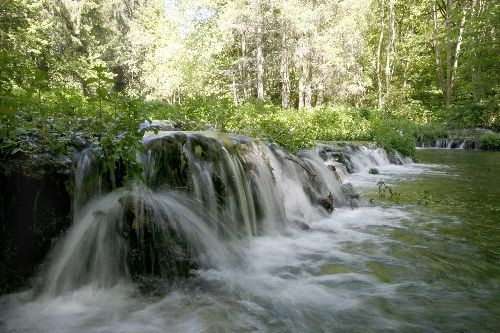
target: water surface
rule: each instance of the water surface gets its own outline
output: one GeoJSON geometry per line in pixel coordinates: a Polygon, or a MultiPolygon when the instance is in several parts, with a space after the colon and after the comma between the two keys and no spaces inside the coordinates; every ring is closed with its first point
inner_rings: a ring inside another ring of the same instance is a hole
{"type": "Polygon", "coordinates": [[[123,283],[107,289],[100,289],[91,285],[59,296],[33,298],[31,291],[5,296],[0,299],[0,330],[10,332],[359,332],[496,332],[500,327],[500,154],[468,151],[422,150],[417,153],[421,164],[401,166],[387,165],[379,168],[380,174],[371,176],[366,170],[348,177],[369,203],[359,208],[340,208],[327,218],[309,222],[313,229],[306,231],[291,227],[284,233],[253,238],[242,244],[241,262],[233,268],[199,270],[193,278],[171,285],[156,280],[157,292],[145,295],[132,283],[123,283]],[[379,195],[377,184],[381,180],[393,190],[393,198],[387,192],[384,198],[379,195]]]}

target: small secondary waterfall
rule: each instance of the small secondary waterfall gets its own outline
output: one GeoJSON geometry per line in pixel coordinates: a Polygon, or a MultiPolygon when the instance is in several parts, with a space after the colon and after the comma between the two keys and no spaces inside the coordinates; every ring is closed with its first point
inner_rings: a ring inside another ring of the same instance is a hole
{"type": "Polygon", "coordinates": [[[372,167],[381,166],[391,164],[399,164],[399,165],[412,163],[411,158],[403,156],[398,151],[393,151],[388,154],[383,148],[358,145],[345,145],[332,147],[328,145],[320,145],[317,149],[317,153],[322,157],[326,165],[337,172],[342,180],[346,177],[348,173],[361,172],[366,172],[372,167]]]}
{"type": "Polygon", "coordinates": [[[416,144],[417,148],[427,148],[450,149],[481,149],[482,145],[481,141],[478,139],[461,139],[445,138],[441,138],[443,139],[438,139],[430,142],[426,142],[418,139],[416,144]]]}
{"type": "Polygon", "coordinates": [[[73,224],[59,244],[55,247],[45,268],[41,290],[47,294],[57,294],[87,285],[108,286],[146,276],[158,276],[164,278],[186,277],[195,268],[212,268],[218,270],[239,265],[239,250],[254,236],[285,233],[287,228],[308,228],[309,224],[329,215],[336,207],[357,205],[351,187],[341,182],[348,173],[367,171],[370,167],[396,163],[400,164],[412,162],[396,152],[389,154],[381,148],[352,145],[333,146],[325,145],[293,155],[278,147],[240,136],[215,133],[164,132],[144,138],[146,152],[139,157],[143,163],[145,184],[138,183],[104,193],[102,176],[91,151],[84,151],[80,156],[76,169],[75,215],[73,224]]]}

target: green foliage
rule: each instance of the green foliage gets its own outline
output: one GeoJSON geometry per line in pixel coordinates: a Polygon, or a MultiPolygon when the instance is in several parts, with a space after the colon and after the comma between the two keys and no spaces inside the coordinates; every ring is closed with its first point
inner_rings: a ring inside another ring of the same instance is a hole
{"type": "MultiPolygon", "coordinates": [[[[117,166],[122,165],[126,180],[142,177],[142,167],[136,158],[136,152],[142,149],[143,130],[139,130],[139,124],[147,119],[147,110],[138,102],[115,93],[112,88],[113,81],[104,66],[96,66],[93,70],[94,74],[86,80],[89,92],[89,96],[85,96],[77,89],[51,88],[33,90],[27,89],[14,89],[3,91],[1,107],[0,138],[0,155],[7,157],[23,158],[27,156],[44,154],[52,156],[72,156],[75,149],[80,149],[86,144],[95,147],[103,162],[103,170],[114,173],[117,166]]],[[[38,86],[47,85],[43,77],[38,77],[31,84],[38,86]]]]}
{"type": "Polygon", "coordinates": [[[156,102],[146,103],[148,109],[152,118],[168,120],[183,130],[204,130],[208,127],[214,127],[220,131],[236,133],[275,142],[293,152],[303,148],[311,147],[319,141],[354,140],[370,140],[372,136],[372,122],[369,118],[370,111],[346,107],[329,107],[313,108],[306,111],[286,110],[272,104],[246,103],[237,107],[233,105],[231,101],[222,99],[203,99],[199,98],[186,101],[180,107],[156,102]]]}
{"type": "Polygon", "coordinates": [[[415,143],[414,139],[415,131],[415,125],[411,121],[404,119],[390,117],[384,114],[378,114],[373,121],[372,128],[373,137],[374,141],[388,150],[394,149],[406,156],[415,157],[415,143]]]}
{"type": "Polygon", "coordinates": [[[417,99],[412,98],[409,91],[404,89],[391,89],[385,98],[384,109],[386,113],[394,117],[410,120],[415,124],[424,124],[436,120],[436,113],[434,112],[417,99]]]}
{"type": "Polygon", "coordinates": [[[378,189],[379,197],[383,199],[388,198],[395,201],[396,204],[399,204],[401,199],[401,193],[395,191],[392,187],[388,185],[383,181],[378,181],[377,184],[378,189]]]}
{"type": "Polygon", "coordinates": [[[446,138],[449,136],[448,132],[442,123],[428,123],[423,125],[417,126],[415,128],[415,138],[421,142],[430,143],[435,141],[439,139],[446,138]]]}
{"type": "MultiPolygon", "coordinates": [[[[387,65],[381,88],[383,108],[376,110],[376,75],[373,61],[380,33],[379,11],[382,3],[375,1],[326,2],[314,7],[306,1],[262,2],[173,1],[167,11],[163,1],[87,1],[5,0],[0,2],[0,155],[18,157],[34,154],[71,155],[82,140],[95,147],[102,156],[105,170],[112,173],[122,165],[129,178],[140,177],[141,167],[134,156],[141,146],[142,133],[138,125],[146,119],[169,120],[183,130],[204,130],[214,128],[275,142],[291,151],[313,146],[319,141],[354,140],[372,140],[390,150],[395,149],[408,156],[415,156],[414,140],[431,141],[448,135],[445,129],[482,127],[499,130],[497,44],[492,27],[497,17],[491,2],[470,10],[455,78],[452,107],[444,108],[443,88],[436,76],[436,60],[433,48],[428,47],[429,40],[441,45],[441,63],[445,63],[443,47],[447,37],[443,17],[438,18],[435,26],[426,20],[433,7],[429,1],[395,1],[396,28],[395,45],[389,47],[390,38],[384,38],[381,51],[387,65]],[[254,101],[257,77],[256,46],[261,38],[264,56],[264,92],[266,103],[254,101]],[[290,83],[290,107],[300,98],[306,107],[300,111],[280,108],[284,78],[282,59],[288,59],[286,78],[290,83]]],[[[497,135],[490,135],[481,140],[491,149],[498,147],[497,135]]],[[[457,34],[462,10],[456,5],[453,19],[457,21],[451,35],[457,34]]]]}
{"type": "Polygon", "coordinates": [[[500,133],[491,133],[489,134],[485,134],[480,137],[480,142],[481,140],[484,149],[500,151],[500,133]]]}
{"type": "Polygon", "coordinates": [[[491,99],[485,103],[475,103],[469,102],[455,105],[448,115],[448,125],[453,128],[489,128],[495,130],[500,130],[500,111],[496,100],[491,99]]]}
{"type": "Polygon", "coordinates": [[[414,137],[417,127],[410,121],[386,115],[375,110],[336,106],[332,107],[311,108],[306,111],[286,110],[272,104],[246,103],[237,107],[228,100],[199,98],[187,101],[180,106],[176,106],[155,102],[145,103],[151,118],[169,120],[179,128],[185,130],[204,130],[209,126],[225,132],[231,132],[275,142],[293,152],[303,148],[312,147],[319,141],[347,141],[351,140],[360,141],[374,140],[388,149],[395,149],[408,156],[414,156],[415,146],[414,137]]]}

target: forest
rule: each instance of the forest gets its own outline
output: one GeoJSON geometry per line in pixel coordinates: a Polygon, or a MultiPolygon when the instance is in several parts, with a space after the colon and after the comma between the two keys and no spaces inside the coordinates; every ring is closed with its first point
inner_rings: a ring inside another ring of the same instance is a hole
{"type": "MultiPolygon", "coordinates": [[[[0,6],[0,106],[1,110],[0,149],[4,156],[19,154],[70,154],[78,140],[83,139],[101,147],[112,163],[120,159],[134,164],[134,157],[126,147],[139,145],[142,134],[138,126],[146,120],[163,120],[182,130],[215,129],[273,141],[293,151],[313,145],[317,141],[348,140],[370,140],[413,156],[415,138],[432,139],[449,136],[449,130],[473,128],[499,129],[498,82],[499,78],[497,28],[500,13],[498,2],[485,0],[420,0],[411,2],[394,0],[311,1],[263,0],[242,1],[182,0],[4,0],[0,6]]],[[[492,147],[498,147],[499,137],[489,133],[485,139],[492,147]]]]}
{"type": "Polygon", "coordinates": [[[499,43],[500,1],[485,0],[0,0],[0,332],[66,333],[263,332],[498,332],[500,282],[500,171],[499,43]]]}

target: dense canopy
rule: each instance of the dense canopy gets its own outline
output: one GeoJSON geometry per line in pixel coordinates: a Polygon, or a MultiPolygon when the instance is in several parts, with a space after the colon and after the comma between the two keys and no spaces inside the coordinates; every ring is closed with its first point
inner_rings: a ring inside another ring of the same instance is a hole
{"type": "Polygon", "coordinates": [[[54,150],[65,149],[70,138],[60,138],[65,131],[82,132],[104,146],[123,131],[134,132],[138,124],[148,118],[169,120],[182,129],[215,128],[273,140],[294,150],[318,140],[374,140],[387,146],[395,146],[411,156],[412,138],[419,135],[441,136],[444,129],[481,127],[496,130],[500,127],[498,100],[499,54],[497,36],[497,25],[500,13],[498,2],[489,0],[420,0],[416,1],[386,0],[315,1],[265,0],[4,0],[0,5],[0,106],[3,119],[0,134],[3,152],[34,152],[39,146],[27,146],[19,135],[35,136],[54,150]]]}

